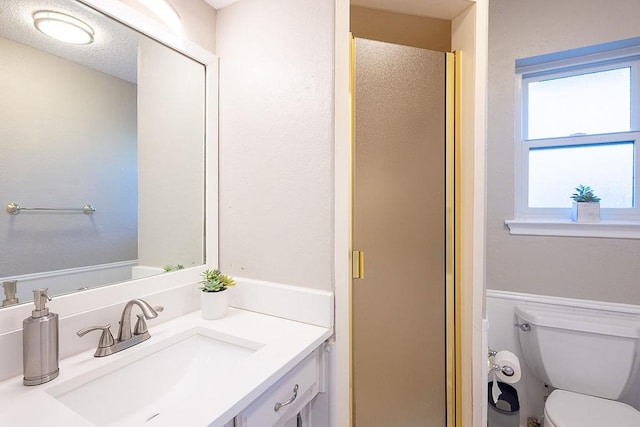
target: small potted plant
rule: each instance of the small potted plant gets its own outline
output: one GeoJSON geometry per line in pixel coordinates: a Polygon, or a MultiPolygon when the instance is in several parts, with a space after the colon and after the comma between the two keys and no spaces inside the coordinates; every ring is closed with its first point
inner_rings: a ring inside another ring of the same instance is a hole
{"type": "Polygon", "coordinates": [[[183,265],[179,264],[177,265],[167,265],[163,267],[165,273],[166,272],[171,272],[181,270],[185,268],[183,265]]]}
{"type": "Polygon", "coordinates": [[[572,221],[583,222],[596,223],[600,221],[600,198],[594,194],[593,190],[588,186],[580,184],[575,188],[576,192],[570,197],[573,199],[572,208],[572,221]]]}
{"type": "Polygon", "coordinates": [[[213,270],[207,269],[202,274],[203,279],[201,283],[204,285],[201,288],[201,310],[203,318],[209,320],[223,318],[226,314],[230,294],[226,291],[228,287],[235,286],[235,282],[232,277],[221,274],[220,270],[216,269],[213,270]]]}

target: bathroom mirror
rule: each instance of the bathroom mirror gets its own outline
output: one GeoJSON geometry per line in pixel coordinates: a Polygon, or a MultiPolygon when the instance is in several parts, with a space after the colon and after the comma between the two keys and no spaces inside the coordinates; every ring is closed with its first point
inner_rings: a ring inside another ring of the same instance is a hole
{"type": "MultiPolygon", "coordinates": [[[[0,233],[3,237],[3,248],[0,252],[0,281],[16,280],[20,304],[31,300],[33,288],[47,287],[51,296],[158,274],[172,274],[164,271],[203,265],[205,261],[204,247],[205,205],[206,70],[204,65],[75,0],[5,0],[0,15],[0,125],[0,202],[2,206],[0,233]],[[34,12],[51,11],[78,19],[90,28],[88,44],[63,43],[35,29],[34,12]]],[[[0,302],[5,297],[0,288],[0,302]]]]}

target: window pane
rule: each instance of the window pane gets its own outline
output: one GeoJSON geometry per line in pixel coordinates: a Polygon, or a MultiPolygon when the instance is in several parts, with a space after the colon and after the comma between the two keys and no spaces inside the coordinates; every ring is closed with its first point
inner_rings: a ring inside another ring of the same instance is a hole
{"type": "Polygon", "coordinates": [[[597,134],[630,131],[630,81],[631,69],[627,67],[618,69],[528,83],[528,135],[525,139],[536,139],[556,137],[564,137],[577,134],[597,134]]]}
{"type": "Polygon", "coordinates": [[[631,142],[582,146],[547,148],[534,148],[529,150],[529,208],[549,208],[570,207],[572,201],[570,197],[574,192],[575,187],[581,184],[590,186],[601,199],[601,208],[633,208],[634,148],[631,142]]]}

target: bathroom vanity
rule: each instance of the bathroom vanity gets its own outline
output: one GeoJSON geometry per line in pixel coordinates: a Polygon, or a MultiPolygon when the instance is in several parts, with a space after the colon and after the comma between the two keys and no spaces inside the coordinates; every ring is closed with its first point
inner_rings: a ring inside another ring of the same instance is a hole
{"type": "Polygon", "coordinates": [[[107,357],[96,358],[92,349],[62,360],[60,364],[60,376],[54,381],[37,387],[25,387],[20,376],[0,382],[0,398],[4,407],[13,409],[0,414],[0,425],[29,427],[59,425],[88,426],[102,425],[199,426],[224,426],[235,419],[235,426],[281,426],[291,419],[318,394],[326,391],[327,354],[324,343],[331,335],[331,329],[238,309],[230,309],[228,316],[216,321],[203,320],[197,311],[150,328],[152,338],[138,345],[107,357]]]}

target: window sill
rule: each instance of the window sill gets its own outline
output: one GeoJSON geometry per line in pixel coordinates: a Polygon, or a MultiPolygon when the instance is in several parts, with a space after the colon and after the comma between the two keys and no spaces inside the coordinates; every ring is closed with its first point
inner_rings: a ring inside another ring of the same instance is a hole
{"type": "Polygon", "coordinates": [[[616,238],[619,239],[640,239],[640,222],[636,221],[602,221],[598,223],[581,223],[568,220],[506,220],[505,223],[509,228],[511,235],[561,236],[566,237],[616,238]]]}

